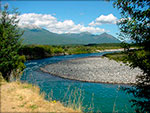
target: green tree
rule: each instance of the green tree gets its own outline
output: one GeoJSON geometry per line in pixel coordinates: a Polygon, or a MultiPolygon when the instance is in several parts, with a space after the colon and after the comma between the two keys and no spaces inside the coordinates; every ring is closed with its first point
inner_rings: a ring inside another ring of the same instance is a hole
{"type": "Polygon", "coordinates": [[[24,64],[25,58],[24,56],[20,56],[18,55],[18,51],[21,47],[21,43],[20,38],[22,36],[23,32],[20,31],[17,25],[19,21],[18,22],[17,17],[18,13],[15,10],[11,12],[9,11],[8,10],[8,5],[5,5],[2,11],[0,11],[0,72],[1,72],[3,77],[4,77],[8,82],[11,76],[17,77],[21,72],[22,72],[25,67],[24,64]]]}
{"type": "Polygon", "coordinates": [[[150,112],[150,1],[148,0],[118,0],[114,2],[114,6],[118,8],[121,12],[122,19],[118,22],[118,25],[120,29],[120,37],[125,38],[127,38],[124,36],[131,37],[129,38],[141,48],[132,52],[128,50],[127,52],[128,56],[127,59],[130,64],[131,68],[133,68],[137,67],[141,69],[143,73],[144,74],[140,75],[137,76],[136,85],[129,89],[127,88],[124,90],[128,93],[131,93],[137,98],[130,101],[133,102],[133,106],[135,106],[136,110],[136,112],[150,112]]]}
{"type": "Polygon", "coordinates": [[[130,44],[127,43],[123,41],[122,43],[121,41],[121,47],[124,48],[124,52],[129,51],[130,47],[130,44]]]}

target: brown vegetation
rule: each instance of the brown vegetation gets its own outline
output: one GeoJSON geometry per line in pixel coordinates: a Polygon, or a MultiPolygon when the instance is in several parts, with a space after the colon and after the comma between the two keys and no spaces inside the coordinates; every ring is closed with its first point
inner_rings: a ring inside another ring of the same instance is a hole
{"type": "Polygon", "coordinates": [[[1,80],[1,110],[0,111],[3,112],[66,112],[64,113],[71,112],[82,112],[76,110],[76,111],[71,108],[64,107],[60,102],[53,100],[50,101],[44,100],[44,94],[39,94],[40,92],[39,88],[30,84],[17,82],[13,82],[9,83],[5,82],[3,82],[3,84],[1,80]]]}

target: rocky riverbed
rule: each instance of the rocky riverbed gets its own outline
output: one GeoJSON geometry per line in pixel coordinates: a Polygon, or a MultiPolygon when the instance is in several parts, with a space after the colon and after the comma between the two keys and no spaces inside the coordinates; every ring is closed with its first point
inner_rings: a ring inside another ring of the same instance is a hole
{"type": "Polygon", "coordinates": [[[108,58],[96,57],[91,57],[87,58],[84,58],[72,60],[64,61],[53,64],[48,65],[40,69],[43,71],[49,73],[53,75],[59,76],[65,78],[77,80],[91,82],[107,83],[128,84],[134,84],[136,79],[136,75],[141,74],[141,72],[139,68],[132,69],[128,66],[120,62],[117,62],[113,60],[109,60],[108,58]]]}

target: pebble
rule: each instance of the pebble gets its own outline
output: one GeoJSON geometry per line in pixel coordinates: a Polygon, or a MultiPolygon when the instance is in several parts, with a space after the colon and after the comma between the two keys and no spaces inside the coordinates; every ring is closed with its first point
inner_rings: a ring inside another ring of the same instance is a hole
{"type": "Polygon", "coordinates": [[[125,64],[121,62],[117,62],[113,60],[109,60],[108,58],[104,57],[105,58],[99,57],[88,57],[90,58],[73,59],[75,60],[62,61],[54,64],[50,64],[40,69],[43,71],[49,73],[53,75],[59,76],[65,78],[77,80],[91,82],[107,83],[111,83],[116,84],[114,83],[121,84],[134,84],[136,81],[136,76],[140,74],[142,74],[142,72],[140,69],[136,68],[132,69],[128,66],[125,64]]]}

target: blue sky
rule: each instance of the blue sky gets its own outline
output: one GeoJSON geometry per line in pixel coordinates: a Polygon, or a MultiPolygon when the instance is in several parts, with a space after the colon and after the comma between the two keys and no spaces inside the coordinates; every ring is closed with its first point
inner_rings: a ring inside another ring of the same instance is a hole
{"type": "Polygon", "coordinates": [[[22,22],[29,21],[31,22],[25,22],[30,24],[32,24],[30,19],[34,17],[33,21],[34,20],[36,21],[36,25],[48,29],[49,31],[56,32],[60,30],[59,34],[60,33],[66,33],[66,31],[71,32],[87,31],[92,33],[95,34],[99,34],[103,32],[107,32],[112,35],[117,37],[116,33],[120,31],[115,23],[115,21],[119,19],[120,17],[119,11],[115,8],[113,8],[113,2],[95,1],[4,1],[1,3],[5,4],[6,2],[9,4],[9,8],[14,8],[12,7],[18,8],[18,11],[25,16],[20,17],[22,21],[21,25],[22,25],[26,24],[22,22]],[[47,20],[41,19],[37,19],[37,20],[34,18],[40,18],[39,13],[42,16],[46,14],[45,19],[47,20]],[[45,22],[43,21],[47,22],[47,25],[40,22],[45,22]],[[48,23],[48,19],[53,19],[49,21],[48,23]],[[92,22],[93,20],[93,24],[89,24],[92,22]],[[55,24],[53,25],[48,25],[50,24],[55,24]],[[29,17],[28,13],[29,14],[31,15],[29,17]],[[55,29],[51,29],[54,28],[55,26],[55,29]]]}

